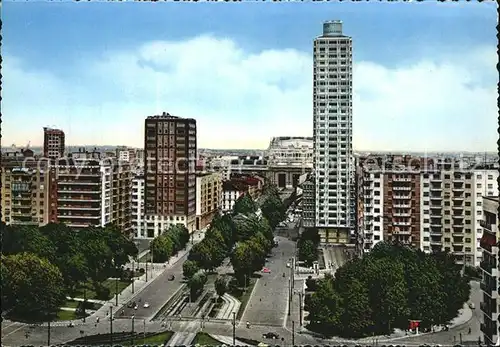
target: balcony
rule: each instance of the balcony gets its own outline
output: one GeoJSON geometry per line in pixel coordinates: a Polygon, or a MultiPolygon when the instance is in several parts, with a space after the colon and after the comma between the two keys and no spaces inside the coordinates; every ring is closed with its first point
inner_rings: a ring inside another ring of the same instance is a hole
{"type": "Polygon", "coordinates": [[[79,185],[88,186],[88,185],[92,186],[99,185],[100,183],[100,181],[59,181],[57,182],[58,186],[65,186],[70,185],[68,186],[79,185]]]}
{"type": "Polygon", "coordinates": [[[96,211],[101,210],[101,207],[99,206],[91,207],[87,206],[75,205],[63,205],[56,208],[59,210],[72,210],[81,211],[79,210],[86,211],[96,211]]]}
{"type": "Polygon", "coordinates": [[[493,258],[494,260],[493,262],[489,262],[485,260],[481,261],[480,264],[480,268],[487,273],[494,277],[497,277],[498,275],[498,269],[496,264],[496,260],[497,259],[493,258]]]}
{"type": "Polygon", "coordinates": [[[391,224],[398,226],[411,226],[411,222],[403,221],[395,221],[391,224]]]}
{"type": "Polygon", "coordinates": [[[101,191],[99,190],[74,190],[62,189],[58,189],[58,194],[75,194],[73,193],[82,194],[101,194],[101,191]]]}
{"type": "Polygon", "coordinates": [[[434,192],[438,192],[442,191],[442,189],[439,185],[439,187],[435,187],[431,186],[430,189],[431,192],[436,191],[434,192]]]}
{"type": "Polygon", "coordinates": [[[462,186],[463,187],[458,187],[454,186],[452,189],[453,192],[462,192],[466,189],[462,186]]]}
{"type": "Polygon", "coordinates": [[[411,217],[411,213],[393,213],[393,216],[396,217],[411,217]]]}
{"type": "Polygon", "coordinates": [[[451,209],[456,210],[463,210],[464,208],[464,206],[455,205],[451,207],[453,208],[451,209]]]}
{"type": "Polygon", "coordinates": [[[397,177],[392,179],[394,180],[392,181],[397,182],[411,182],[411,178],[407,178],[397,177]]]}
{"type": "Polygon", "coordinates": [[[487,222],[487,221],[484,220],[480,220],[480,223],[479,223],[481,227],[490,231],[492,231],[492,224],[487,222]]]}
{"type": "Polygon", "coordinates": [[[392,232],[393,235],[411,235],[411,230],[398,230],[394,229],[392,232]]]}
{"type": "Polygon", "coordinates": [[[430,242],[431,246],[442,246],[442,242],[440,241],[435,240],[431,240],[430,242]]]}
{"type": "Polygon", "coordinates": [[[395,195],[394,194],[393,199],[409,200],[411,199],[411,195],[395,195]]]}
{"type": "Polygon", "coordinates": [[[432,227],[441,228],[442,226],[441,222],[437,222],[438,221],[434,222],[431,222],[430,225],[432,227]]]}
{"type": "Polygon", "coordinates": [[[405,205],[407,204],[394,204],[393,207],[396,208],[411,208],[411,204],[405,205]]]}
{"type": "Polygon", "coordinates": [[[69,218],[70,219],[99,219],[102,217],[99,215],[59,215],[58,218],[61,219],[69,218]]]}
{"type": "Polygon", "coordinates": [[[456,200],[460,200],[458,201],[464,200],[465,196],[464,198],[464,195],[453,195],[453,199],[456,200]]]}
{"type": "Polygon", "coordinates": [[[99,202],[102,200],[100,199],[85,197],[79,197],[81,198],[75,197],[58,197],[58,201],[70,201],[83,202],[81,201],[88,202],[99,202]]]}
{"type": "Polygon", "coordinates": [[[442,200],[442,196],[438,195],[440,196],[436,195],[431,195],[430,198],[430,200],[442,200]]]}
{"type": "Polygon", "coordinates": [[[411,187],[401,186],[394,186],[391,188],[395,191],[411,191],[411,187]]]}
{"type": "Polygon", "coordinates": [[[430,231],[430,236],[433,237],[442,237],[442,232],[440,231],[430,231]]]}
{"type": "Polygon", "coordinates": [[[442,210],[442,206],[440,205],[430,205],[430,209],[433,210],[442,210]]]}
{"type": "Polygon", "coordinates": [[[431,179],[430,177],[430,182],[433,183],[441,183],[442,181],[442,180],[440,177],[436,178],[432,177],[431,179]]]}

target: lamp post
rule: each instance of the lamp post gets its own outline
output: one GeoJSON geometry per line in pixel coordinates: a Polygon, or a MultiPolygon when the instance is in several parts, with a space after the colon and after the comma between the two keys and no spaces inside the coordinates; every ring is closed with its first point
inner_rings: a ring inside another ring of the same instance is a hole
{"type": "Polygon", "coordinates": [[[236,320],[236,312],[232,312],[233,316],[233,323],[232,321],[233,329],[233,347],[236,345],[235,342],[235,336],[236,320]]]}
{"type": "Polygon", "coordinates": [[[131,340],[131,345],[134,346],[134,337],[135,333],[134,329],[135,325],[135,316],[133,316],[131,317],[132,323],[131,321],[132,325],[132,327],[131,331],[132,329],[131,340]]]}
{"type": "Polygon", "coordinates": [[[115,302],[115,306],[118,306],[118,278],[116,278],[115,281],[115,296],[116,294],[115,302]]]}

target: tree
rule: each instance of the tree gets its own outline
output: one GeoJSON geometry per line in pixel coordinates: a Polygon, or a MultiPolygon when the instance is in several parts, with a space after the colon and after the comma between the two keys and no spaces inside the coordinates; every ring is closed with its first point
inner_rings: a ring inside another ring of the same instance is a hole
{"type": "Polygon", "coordinates": [[[312,266],[312,263],[318,259],[318,250],[316,245],[310,240],[306,240],[302,242],[298,242],[298,254],[299,260],[303,261],[305,262],[307,266],[312,266]]]}
{"type": "Polygon", "coordinates": [[[188,259],[197,263],[200,268],[207,269],[211,269],[213,266],[212,250],[210,247],[213,245],[203,241],[194,245],[191,250],[188,256],[188,259]]]}
{"type": "Polygon", "coordinates": [[[309,327],[314,330],[322,333],[328,336],[332,336],[342,328],[342,317],[344,313],[344,307],[340,295],[335,291],[333,283],[333,278],[330,274],[326,274],[324,278],[319,280],[317,291],[311,295],[309,306],[309,319],[311,323],[309,327]]]}
{"type": "Polygon", "coordinates": [[[227,292],[228,288],[228,281],[229,283],[227,276],[218,276],[216,279],[214,284],[216,292],[219,297],[219,299],[227,292]]]}
{"type": "Polygon", "coordinates": [[[258,232],[263,226],[261,221],[255,214],[251,215],[239,214],[234,216],[233,220],[235,225],[235,234],[234,236],[236,241],[244,241],[248,240],[258,232]]]}
{"type": "Polygon", "coordinates": [[[270,194],[272,195],[266,196],[261,206],[262,215],[268,220],[271,227],[274,230],[279,223],[283,221],[285,217],[285,213],[283,203],[281,199],[280,200],[279,195],[270,194]]]}
{"type": "Polygon", "coordinates": [[[185,278],[189,280],[190,279],[200,270],[198,264],[195,262],[190,260],[186,260],[183,265],[183,274],[185,278]]]}
{"type": "Polygon", "coordinates": [[[379,242],[370,253],[359,259],[350,260],[335,272],[335,278],[326,276],[317,282],[317,289],[308,303],[311,319],[311,329],[324,333],[334,332],[344,337],[359,337],[371,335],[390,334],[394,328],[404,329],[408,328],[408,320],[417,319],[421,321],[420,325],[425,328],[434,325],[446,324],[457,315],[458,311],[468,299],[470,290],[466,277],[461,276],[460,269],[451,255],[443,252],[430,254],[399,244],[379,242]],[[340,320],[328,316],[340,314],[340,320]],[[330,309],[335,305],[335,310],[330,309]]]}
{"type": "Polygon", "coordinates": [[[161,234],[154,239],[151,243],[150,247],[153,257],[153,261],[157,263],[162,263],[167,261],[172,255],[174,251],[174,247],[173,243],[172,238],[165,234],[161,234]]]}
{"type": "Polygon", "coordinates": [[[34,254],[22,252],[18,254],[1,257],[2,267],[2,311],[10,311],[10,316],[18,318],[33,320],[40,320],[55,314],[64,302],[65,300],[64,286],[62,284],[63,280],[60,270],[54,265],[50,264],[48,260],[41,258],[34,254]]]}
{"type": "Polygon", "coordinates": [[[253,263],[254,253],[249,243],[245,242],[241,242],[236,244],[235,248],[230,257],[231,262],[235,275],[235,277],[239,284],[243,284],[245,282],[245,278],[249,278],[255,270],[255,267],[253,263]]]}
{"type": "Polygon", "coordinates": [[[312,276],[308,276],[307,280],[306,278],[306,283],[307,291],[316,291],[317,289],[317,280],[312,278],[312,276]]]}
{"type": "Polygon", "coordinates": [[[207,277],[205,273],[201,270],[192,276],[188,282],[188,286],[190,291],[190,296],[192,300],[198,296],[202,291],[207,281],[207,277]]]}
{"type": "Polygon", "coordinates": [[[251,196],[247,193],[245,193],[237,199],[234,205],[233,210],[233,215],[243,214],[246,215],[254,214],[257,210],[257,207],[251,196]]]}

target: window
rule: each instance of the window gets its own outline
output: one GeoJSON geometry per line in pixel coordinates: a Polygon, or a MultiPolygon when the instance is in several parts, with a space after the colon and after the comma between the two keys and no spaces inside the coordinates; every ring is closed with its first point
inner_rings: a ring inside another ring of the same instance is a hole
{"type": "Polygon", "coordinates": [[[476,206],[482,206],[482,202],[481,201],[477,201],[476,204],[476,206]]]}
{"type": "Polygon", "coordinates": [[[477,179],[482,179],[482,175],[478,174],[477,177],[477,179]]]}
{"type": "Polygon", "coordinates": [[[488,180],[492,180],[493,179],[493,175],[488,175],[488,180]]]}
{"type": "Polygon", "coordinates": [[[374,212],[376,213],[380,213],[380,208],[374,208],[374,212]]]}
{"type": "Polygon", "coordinates": [[[380,187],[380,182],[374,182],[374,187],[380,187]]]}

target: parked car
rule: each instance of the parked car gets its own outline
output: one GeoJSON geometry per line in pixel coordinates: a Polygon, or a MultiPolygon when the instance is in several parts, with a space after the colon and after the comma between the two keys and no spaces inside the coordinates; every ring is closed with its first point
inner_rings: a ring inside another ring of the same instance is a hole
{"type": "Polygon", "coordinates": [[[134,308],[134,310],[137,310],[138,309],[138,305],[135,305],[134,308]]]}
{"type": "Polygon", "coordinates": [[[263,334],[263,338],[272,339],[278,339],[279,337],[280,336],[276,333],[272,332],[268,332],[268,333],[263,334]]]}
{"type": "Polygon", "coordinates": [[[263,273],[271,273],[271,270],[269,268],[265,267],[261,270],[263,273]]]}
{"type": "Polygon", "coordinates": [[[143,306],[145,308],[149,308],[149,306],[150,306],[148,302],[145,302],[143,306]]]}
{"type": "Polygon", "coordinates": [[[173,275],[169,275],[168,279],[169,281],[173,281],[175,278],[175,276],[173,275]]]}

